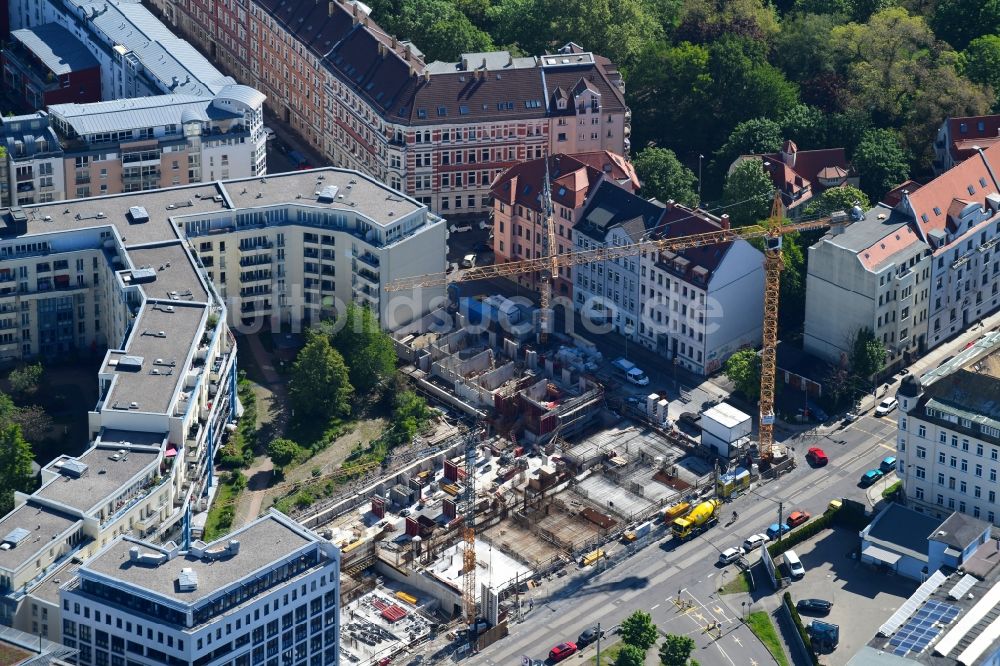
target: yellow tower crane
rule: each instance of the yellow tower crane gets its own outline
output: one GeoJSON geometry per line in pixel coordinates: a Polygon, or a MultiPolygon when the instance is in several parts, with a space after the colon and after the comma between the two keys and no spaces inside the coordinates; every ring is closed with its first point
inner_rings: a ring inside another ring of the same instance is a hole
{"type": "MultiPolygon", "coordinates": [[[[761,367],[759,447],[761,458],[768,461],[772,460],[774,415],[775,367],[780,287],[780,275],[783,265],[781,250],[783,236],[790,233],[846,226],[850,221],[846,212],[838,212],[828,217],[784,225],[780,192],[776,191],[769,217],[765,223],[732,229],[724,229],[678,237],[665,237],[616,246],[609,246],[563,254],[556,253],[532,259],[476,267],[453,277],[441,272],[397,280],[387,284],[384,290],[391,292],[423,287],[443,286],[451,282],[461,282],[536,273],[549,276],[548,286],[561,267],[615,260],[619,258],[661,252],[677,252],[693,248],[742,240],[763,239],[765,282],[761,367]]],[[[542,288],[542,321],[546,323],[548,299],[543,279],[542,288]]],[[[547,232],[551,231],[552,223],[546,210],[547,232]]],[[[555,243],[551,239],[547,245],[550,252],[555,243]]]]}

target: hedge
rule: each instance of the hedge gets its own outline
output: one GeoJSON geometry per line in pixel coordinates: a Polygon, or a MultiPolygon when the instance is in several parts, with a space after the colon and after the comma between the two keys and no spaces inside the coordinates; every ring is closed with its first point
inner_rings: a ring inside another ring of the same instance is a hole
{"type": "Polygon", "coordinates": [[[772,557],[776,557],[787,550],[812,537],[822,530],[835,525],[839,525],[860,531],[871,521],[862,509],[860,512],[853,507],[846,504],[838,509],[829,509],[822,515],[789,532],[779,541],[769,544],[767,548],[772,557]]]}
{"type": "Polygon", "coordinates": [[[882,492],[882,499],[888,499],[896,494],[900,490],[902,486],[902,482],[898,480],[886,488],[882,492]]]}
{"type": "Polygon", "coordinates": [[[790,593],[786,591],[783,595],[783,601],[787,608],[794,624],[806,648],[812,662],[813,666],[819,666],[819,659],[812,647],[811,639],[791,598],[790,593]]]}

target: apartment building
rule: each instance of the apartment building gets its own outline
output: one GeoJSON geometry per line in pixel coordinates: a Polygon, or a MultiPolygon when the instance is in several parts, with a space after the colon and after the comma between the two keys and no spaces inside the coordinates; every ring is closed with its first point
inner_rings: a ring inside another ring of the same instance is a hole
{"type": "Polygon", "coordinates": [[[935,174],[940,174],[949,170],[957,164],[977,154],[979,148],[986,149],[996,143],[1000,137],[1000,115],[946,118],[938,130],[934,145],[935,158],[932,164],[935,174]]]}
{"type": "Polygon", "coordinates": [[[896,194],[894,208],[882,203],[842,233],[829,235],[810,249],[805,330],[805,349],[835,364],[850,350],[850,343],[859,328],[870,327],[887,347],[889,369],[904,362],[908,357],[931,349],[1000,306],[1000,256],[992,249],[1000,239],[997,226],[1000,221],[1000,191],[995,175],[1000,164],[1000,145],[994,145],[912,192],[905,187],[896,194]]]}
{"type": "Polygon", "coordinates": [[[99,400],[88,412],[90,446],[80,456],[62,456],[42,467],[42,486],[30,495],[16,494],[14,511],[0,519],[0,623],[53,636],[53,586],[77,560],[91,556],[118,536],[127,534],[161,541],[178,531],[186,507],[204,511],[203,497],[213,482],[211,462],[237,415],[235,341],[229,323],[259,323],[264,316],[296,323],[351,300],[376,307],[385,326],[425,314],[445,292],[439,287],[390,300],[380,293],[387,281],[444,270],[445,224],[423,206],[358,173],[333,168],[28,206],[0,212],[0,356],[6,359],[56,356],[76,350],[107,350],[98,372],[99,400]],[[41,610],[51,617],[41,623],[41,610]]]}
{"type": "Polygon", "coordinates": [[[363,171],[405,192],[440,213],[481,215],[490,209],[489,192],[492,181],[512,164],[548,154],[604,151],[628,154],[631,114],[624,102],[622,77],[612,62],[570,43],[554,54],[518,58],[506,51],[463,54],[457,63],[426,62],[417,46],[388,35],[369,19],[367,6],[348,0],[330,0],[325,3],[295,3],[261,0],[247,4],[214,4],[201,0],[155,0],[153,4],[170,23],[230,72],[267,94],[269,108],[336,165],[363,171]]]}
{"type": "Polygon", "coordinates": [[[0,206],[8,207],[53,201],[65,198],[65,176],[63,171],[64,153],[58,137],[51,126],[49,115],[42,110],[33,114],[0,118],[0,141],[6,152],[0,159],[0,206]]]}
{"type": "Polygon", "coordinates": [[[30,108],[41,109],[50,104],[67,102],[84,103],[101,100],[101,81],[100,64],[83,43],[64,27],[56,23],[47,23],[31,28],[23,28],[10,33],[11,40],[2,53],[4,82],[9,90],[14,91],[30,108]]]}
{"type": "Polygon", "coordinates": [[[158,664],[197,664],[205,666],[247,666],[259,663],[307,664],[311,666],[337,666],[339,662],[340,601],[339,586],[340,551],[333,545],[273,510],[217,542],[156,545],[128,537],[117,538],[84,564],[59,588],[63,645],[77,649],[76,663],[82,666],[126,662],[143,666],[158,664]]]}
{"type": "Polygon", "coordinates": [[[1000,511],[997,507],[997,475],[1000,468],[1000,384],[1000,334],[990,333],[934,370],[919,377],[908,375],[902,382],[897,395],[899,402],[897,456],[897,473],[901,480],[908,502],[919,511],[943,518],[956,511],[997,524],[1000,511]]]}
{"type": "Polygon", "coordinates": [[[263,130],[263,95],[252,88],[234,84],[223,88],[215,96],[165,95],[83,104],[57,104],[49,107],[52,124],[59,133],[65,153],[62,168],[71,198],[139,191],[193,183],[266,175],[266,137],[263,130]]]}

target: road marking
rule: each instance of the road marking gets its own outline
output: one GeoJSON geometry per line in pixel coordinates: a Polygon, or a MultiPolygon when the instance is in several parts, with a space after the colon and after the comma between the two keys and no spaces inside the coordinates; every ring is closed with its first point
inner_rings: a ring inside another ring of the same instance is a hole
{"type": "Polygon", "coordinates": [[[656,610],[660,605],[659,603],[651,607],[650,611],[656,610]]]}
{"type": "Polygon", "coordinates": [[[734,635],[733,637],[735,642],[741,647],[742,647],[742,642],[738,636],[734,635]]]}

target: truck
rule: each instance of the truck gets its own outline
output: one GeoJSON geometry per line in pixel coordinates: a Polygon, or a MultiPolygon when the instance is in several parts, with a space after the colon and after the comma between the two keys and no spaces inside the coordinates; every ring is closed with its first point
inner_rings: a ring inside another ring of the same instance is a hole
{"type": "Polygon", "coordinates": [[[687,514],[691,507],[690,502],[679,502],[665,509],[662,513],[664,523],[668,524],[678,518],[682,517],[687,514]]]}
{"type": "Polygon", "coordinates": [[[718,522],[718,510],[722,503],[719,499],[712,499],[701,503],[684,517],[675,519],[672,525],[672,531],[674,538],[683,540],[691,537],[707,529],[718,522]]]}
{"type": "Polygon", "coordinates": [[[600,559],[606,555],[603,549],[597,549],[582,556],[580,560],[580,566],[583,567],[589,566],[595,563],[600,559]]]}
{"type": "Polygon", "coordinates": [[[632,530],[626,531],[623,536],[623,540],[628,543],[630,543],[649,534],[651,531],[653,525],[653,521],[647,521],[642,523],[632,530]]]}
{"type": "Polygon", "coordinates": [[[839,626],[835,624],[815,619],[807,626],[807,630],[814,645],[818,651],[825,652],[832,651],[839,643],[839,626]]]}
{"type": "Polygon", "coordinates": [[[645,386],[649,384],[649,379],[643,371],[633,363],[624,358],[619,358],[611,362],[612,366],[622,373],[625,377],[627,381],[633,384],[641,386],[645,386]]]}

